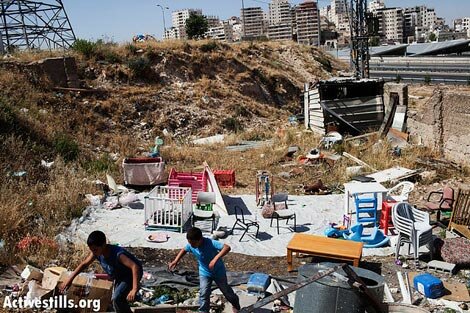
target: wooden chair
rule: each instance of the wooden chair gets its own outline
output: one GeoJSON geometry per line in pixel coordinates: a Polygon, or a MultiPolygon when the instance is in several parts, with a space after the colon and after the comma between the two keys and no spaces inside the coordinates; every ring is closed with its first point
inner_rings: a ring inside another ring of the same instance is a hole
{"type": "Polygon", "coordinates": [[[450,220],[448,227],[449,230],[454,231],[454,230],[465,236],[466,238],[470,239],[470,190],[459,189],[457,195],[457,196],[452,212],[450,220]]]}

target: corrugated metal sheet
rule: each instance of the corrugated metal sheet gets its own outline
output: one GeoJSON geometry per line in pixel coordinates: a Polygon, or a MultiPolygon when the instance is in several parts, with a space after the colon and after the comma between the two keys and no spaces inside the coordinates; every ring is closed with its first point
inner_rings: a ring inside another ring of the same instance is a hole
{"type": "MultiPolygon", "coordinates": [[[[348,123],[361,132],[379,129],[384,117],[383,95],[371,95],[362,97],[358,97],[337,99],[320,99],[320,88],[328,86],[330,95],[333,87],[330,82],[337,82],[337,86],[338,90],[344,88],[340,81],[323,81],[311,90],[306,90],[304,94],[305,114],[305,127],[321,134],[325,134],[327,125],[331,123],[342,124],[348,123]],[[341,118],[339,118],[333,115],[337,115],[341,118]],[[331,109],[332,113],[328,112],[331,109]]],[[[358,88],[364,88],[366,83],[374,85],[372,80],[365,81],[356,81],[358,88]]],[[[351,84],[356,84],[350,80],[344,82],[344,84],[348,84],[348,88],[351,88],[351,84]]]]}

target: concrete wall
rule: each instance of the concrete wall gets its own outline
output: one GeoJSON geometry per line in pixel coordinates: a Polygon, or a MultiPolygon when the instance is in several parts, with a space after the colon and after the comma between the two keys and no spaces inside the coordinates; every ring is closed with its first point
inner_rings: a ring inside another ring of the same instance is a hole
{"type": "Polygon", "coordinates": [[[453,93],[448,91],[436,90],[421,112],[409,112],[408,129],[411,135],[417,135],[421,136],[424,145],[431,147],[440,152],[442,156],[450,160],[460,163],[470,164],[470,95],[453,93]]]}

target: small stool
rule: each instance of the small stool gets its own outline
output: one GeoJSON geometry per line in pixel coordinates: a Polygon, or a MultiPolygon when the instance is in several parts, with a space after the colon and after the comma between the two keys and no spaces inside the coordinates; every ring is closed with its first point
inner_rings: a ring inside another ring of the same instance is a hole
{"type": "Polygon", "coordinates": [[[393,226],[391,211],[396,202],[397,201],[390,200],[388,201],[383,201],[382,204],[382,208],[379,226],[383,230],[385,235],[388,235],[388,230],[389,226],[393,226]]]}

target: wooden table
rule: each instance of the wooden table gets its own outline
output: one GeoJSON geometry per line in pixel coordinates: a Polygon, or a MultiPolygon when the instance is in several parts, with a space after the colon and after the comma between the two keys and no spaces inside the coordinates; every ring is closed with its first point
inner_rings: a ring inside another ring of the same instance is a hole
{"type": "Polygon", "coordinates": [[[347,240],[336,239],[320,236],[295,233],[287,247],[287,255],[288,271],[292,271],[292,256],[294,252],[316,256],[342,260],[352,261],[354,266],[358,267],[362,254],[363,243],[347,240]]]}

